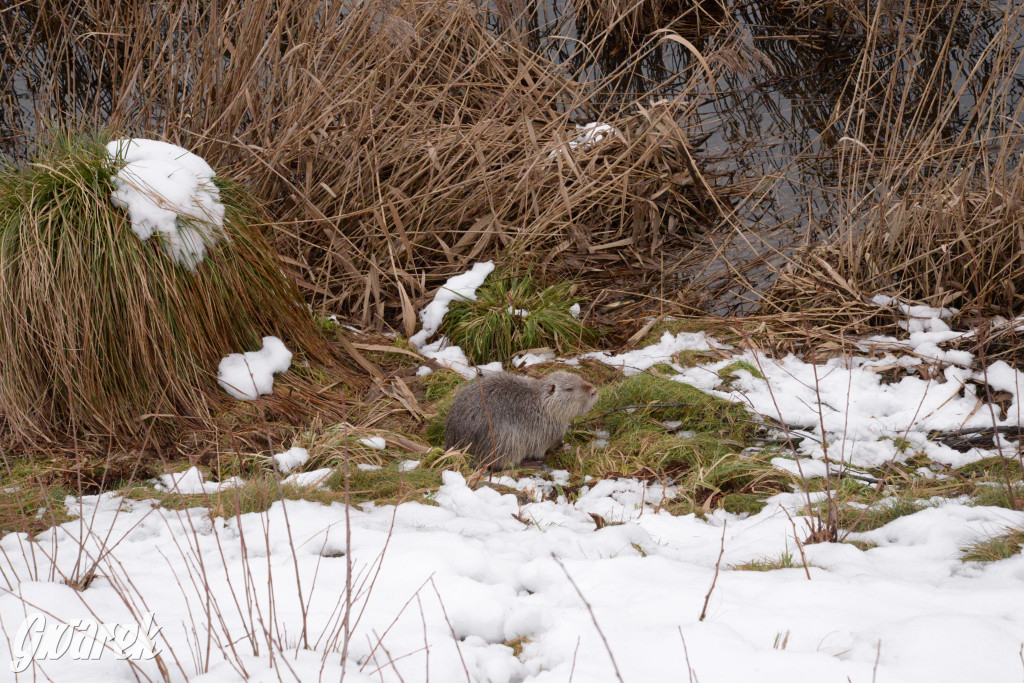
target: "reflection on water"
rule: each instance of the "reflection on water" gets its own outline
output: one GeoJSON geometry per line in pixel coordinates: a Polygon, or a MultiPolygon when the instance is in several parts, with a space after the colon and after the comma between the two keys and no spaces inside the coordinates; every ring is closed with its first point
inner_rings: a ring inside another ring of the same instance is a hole
{"type": "MultiPolygon", "coordinates": [[[[570,66],[578,79],[596,85],[592,111],[577,113],[581,119],[599,117],[602,108],[634,100],[638,92],[656,99],[685,92],[696,66],[694,54],[679,42],[643,40],[643,34],[659,26],[672,28],[715,64],[718,77],[713,88],[705,86],[686,123],[705,167],[733,190],[733,214],[709,242],[701,276],[710,283],[732,264],[753,263],[747,287],[719,296],[719,312],[743,308],[770,277],[766,262],[779,262],[789,250],[828,233],[844,220],[835,193],[843,187],[837,155],[844,144],[860,144],[889,155],[917,142],[923,131],[938,129],[945,141],[975,142],[1007,133],[1024,123],[1018,106],[1024,93],[1024,67],[1021,63],[1024,29],[1019,2],[949,2],[941,12],[924,3],[859,2],[874,30],[866,33],[862,23],[807,3],[785,3],[763,0],[733,2],[725,8],[713,3],[642,2],[641,7],[672,10],[655,17],[656,25],[608,33],[607,3],[554,0],[493,0],[488,4],[493,29],[514,28],[519,38],[537,52],[570,66]],[[988,105],[984,121],[977,116],[979,98],[988,105]],[[641,55],[632,68],[624,68],[637,53],[641,55]]],[[[83,44],[67,38],[76,23],[71,7],[63,30],[43,40],[67,39],[61,50],[21,52],[22,62],[0,56],[0,156],[23,156],[28,138],[14,131],[34,131],[41,116],[101,110],[110,100],[110,72],[94,73],[82,54],[83,44]],[[53,82],[55,93],[41,93],[41,84],[53,82]]],[[[13,46],[39,41],[31,2],[0,13],[1,53],[14,56],[13,46]]]]}

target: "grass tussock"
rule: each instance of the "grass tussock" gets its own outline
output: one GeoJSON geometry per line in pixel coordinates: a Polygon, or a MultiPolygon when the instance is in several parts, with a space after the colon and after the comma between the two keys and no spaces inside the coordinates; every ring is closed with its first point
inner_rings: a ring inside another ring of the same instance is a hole
{"type": "Polygon", "coordinates": [[[194,273],[175,264],[154,239],[142,243],[132,231],[125,213],[110,203],[112,169],[101,141],[79,136],[54,136],[30,167],[7,166],[0,173],[0,409],[8,428],[21,435],[97,434],[117,438],[147,434],[153,421],[167,416],[208,417],[221,396],[215,380],[219,360],[229,353],[260,348],[263,335],[275,335],[311,360],[325,362],[332,353],[318,334],[293,287],[282,276],[241,190],[230,184],[222,184],[222,197],[226,207],[225,229],[231,241],[215,249],[194,273]]]}
{"type": "Polygon", "coordinates": [[[584,325],[571,311],[573,305],[579,305],[579,300],[573,296],[575,288],[570,281],[543,287],[531,275],[490,278],[477,290],[475,299],[453,303],[439,330],[464,350],[472,363],[482,364],[495,360],[508,362],[516,352],[549,346],[561,355],[580,346],[595,341],[596,331],[584,325]]]}

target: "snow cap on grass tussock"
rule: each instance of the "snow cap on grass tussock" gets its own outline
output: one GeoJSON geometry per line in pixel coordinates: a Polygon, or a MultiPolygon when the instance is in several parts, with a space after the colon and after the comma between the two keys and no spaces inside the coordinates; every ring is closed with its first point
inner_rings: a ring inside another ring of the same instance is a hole
{"type": "Polygon", "coordinates": [[[231,354],[220,361],[218,372],[218,384],[233,397],[244,400],[254,400],[260,395],[273,393],[273,374],[287,371],[291,365],[292,354],[279,338],[271,336],[263,337],[263,347],[260,351],[231,354]]]}
{"type": "Polygon", "coordinates": [[[225,237],[223,230],[224,209],[218,188],[213,183],[214,171],[202,158],[178,146],[155,140],[134,138],[112,141],[105,147],[112,163],[125,163],[111,179],[115,189],[111,195],[111,203],[127,211],[135,234],[144,241],[158,232],[163,239],[166,250],[175,262],[192,270],[204,259],[207,245],[212,246],[225,237]]]}

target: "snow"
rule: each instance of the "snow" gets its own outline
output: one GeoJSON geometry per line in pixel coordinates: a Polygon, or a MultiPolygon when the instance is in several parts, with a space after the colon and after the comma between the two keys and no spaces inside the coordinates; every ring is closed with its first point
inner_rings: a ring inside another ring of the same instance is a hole
{"type": "Polygon", "coordinates": [[[308,472],[298,472],[294,473],[282,480],[281,485],[289,485],[301,488],[321,487],[323,483],[329,476],[333,474],[334,470],[330,468],[322,468],[308,472]]]}
{"type": "MultiPolygon", "coordinates": [[[[598,122],[592,122],[582,125],[576,124],[577,137],[575,139],[568,141],[568,147],[572,150],[579,148],[583,150],[587,150],[603,140],[607,135],[617,135],[621,137],[621,133],[614,127],[609,124],[598,122]]],[[[563,150],[560,148],[549,153],[549,158],[557,155],[563,150]]]]}
{"type": "Polygon", "coordinates": [[[552,350],[547,352],[533,353],[527,353],[520,355],[514,356],[512,362],[513,367],[518,368],[525,368],[537,364],[551,361],[555,358],[555,354],[552,350]]]}
{"type": "Polygon", "coordinates": [[[428,343],[429,339],[435,335],[449,309],[453,301],[470,301],[476,298],[475,292],[495,267],[492,261],[475,263],[469,271],[449,278],[444,286],[439,289],[434,298],[425,308],[420,311],[421,330],[408,339],[424,357],[432,359],[469,379],[475,378],[479,372],[469,361],[460,347],[451,344],[445,336],[441,335],[435,341],[428,343]]]}
{"type": "Polygon", "coordinates": [[[308,461],[309,455],[306,449],[299,447],[293,447],[283,452],[274,455],[273,458],[280,472],[287,475],[292,470],[303,465],[308,461]]]}
{"type": "Polygon", "coordinates": [[[689,333],[683,332],[674,335],[669,332],[665,332],[660,340],[653,345],[619,354],[613,354],[603,351],[584,354],[581,358],[593,358],[615,367],[621,367],[627,376],[634,375],[655,365],[665,363],[672,364],[674,355],[681,351],[706,351],[712,349],[704,332],[689,333]]]}
{"type": "Polygon", "coordinates": [[[425,357],[433,359],[443,366],[448,368],[468,379],[474,379],[478,373],[477,369],[470,362],[460,347],[451,344],[446,337],[442,336],[437,340],[418,348],[419,353],[425,357]]]}
{"type": "Polygon", "coordinates": [[[440,288],[431,302],[420,313],[422,329],[408,340],[417,348],[422,348],[429,339],[435,334],[450,306],[453,301],[475,300],[475,292],[495,267],[492,261],[475,263],[469,271],[448,279],[445,285],[440,288]]]}
{"type": "Polygon", "coordinates": [[[197,495],[214,493],[239,486],[245,482],[236,476],[221,482],[205,482],[203,473],[194,465],[185,472],[160,475],[155,481],[154,486],[156,490],[177,493],[181,495],[197,495]]]}
{"type": "MultiPolygon", "coordinates": [[[[355,681],[426,681],[451,681],[472,681],[545,681],[617,681],[597,621],[625,681],[675,680],[686,660],[701,683],[759,680],[767,683],[796,681],[1019,681],[1024,630],[1024,555],[985,565],[960,562],[960,547],[1024,522],[1024,513],[943,501],[857,537],[879,546],[865,552],[845,543],[805,545],[811,581],[801,568],[762,572],[735,571],[735,565],[788,552],[799,558],[788,512],[801,530],[804,495],[777,494],[761,513],[744,518],[718,511],[706,519],[670,515],[656,507],[672,490],[631,480],[605,480],[583,490],[574,503],[550,500],[523,504],[486,486],[473,491],[458,473],[446,472],[433,504],[350,507],[351,545],[347,547],[345,506],[293,500],[275,502],[267,512],[211,519],[205,509],[172,510],[110,494],[69,500],[68,512],[82,517],[39,534],[38,543],[26,544],[21,533],[0,539],[0,651],[6,652],[27,612],[40,611],[61,619],[95,618],[103,622],[137,622],[117,593],[127,589],[163,629],[155,638],[171,681],[235,681],[242,666],[251,680],[275,680],[275,665],[301,681],[341,677],[339,611],[344,609],[346,561],[352,561],[356,625],[348,646],[347,679],[355,681]],[[58,578],[74,574],[80,543],[100,562],[90,587],[76,592],[58,578]],[[725,553],[704,622],[697,619],[713,576],[724,531],[725,553]],[[525,637],[519,657],[504,643],[525,637]],[[591,514],[615,523],[597,530],[591,514]],[[211,632],[211,649],[193,647],[211,632]],[[305,622],[311,648],[301,646],[305,622]],[[265,639],[274,636],[272,661],[265,639]]],[[[52,660],[41,665],[51,680],[136,681],[131,665],[108,654],[95,661],[52,660]]],[[[133,662],[150,679],[163,680],[154,661],[133,662]]]]}
{"type": "MultiPolygon", "coordinates": [[[[855,344],[868,350],[884,345],[885,355],[849,355],[813,365],[792,354],[779,360],[753,350],[738,352],[700,333],[665,333],[656,344],[618,354],[595,352],[582,355],[622,369],[627,377],[662,363],[671,366],[676,374],[671,378],[728,400],[743,403],[749,410],[790,426],[779,435],[798,444],[798,455],[823,460],[827,446],[830,460],[858,467],[876,467],[889,462],[901,462],[921,452],[934,462],[955,467],[997,454],[995,440],[992,449],[973,448],[962,453],[929,438],[931,433],[1023,425],[1021,403],[1024,374],[1002,361],[993,362],[985,370],[972,368],[974,357],[968,352],[942,349],[937,345],[972,335],[971,331],[953,332],[943,320],[953,314],[950,310],[893,303],[888,299],[876,297],[875,304],[900,306],[906,316],[907,339],[872,337],[855,344]],[[1012,400],[1005,417],[993,416],[987,408],[981,409],[974,383],[986,384],[1010,394],[1012,400]],[[721,360],[683,368],[672,359],[680,351],[713,349],[725,357],[721,360]],[[725,387],[717,372],[741,360],[759,370],[762,380],[744,369],[734,369],[731,386],[725,387]],[[885,381],[883,373],[897,367],[912,371],[896,381],[885,381]],[[929,380],[915,370],[926,365],[936,368],[938,376],[929,380]]],[[[817,476],[825,470],[805,463],[805,476],[817,476]]],[[[794,471],[795,464],[784,465],[779,458],[779,467],[794,471]]]]}
{"type": "Polygon", "coordinates": [[[494,361],[489,363],[477,366],[478,372],[483,375],[493,374],[503,372],[503,367],[501,361],[494,361]]]}
{"type": "MultiPolygon", "coordinates": [[[[824,493],[778,493],[756,514],[670,515],[663,505],[683,494],[667,482],[591,478],[570,495],[571,473],[558,470],[519,478],[500,473],[471,486],[459,472],[443,472],[441,489],[431,494],[410,493],[400,506],[279,500],[267,510],[223,518],[223,508],[176,510],[110,493],[65,500],[72,520],[35,535],[11,533],[0,538],[0,652],[19,653],[18,630],[32,611],[58,619],[133,624],[151,611],[162,631],[154,638],[171,681],[299,680],[402,681],[446,681],[543,683],[619,681],[611,656],[625,681],[691,680],[706,683],[744,681],[1017,682],[1024,671],[1024,552],[990,564],[961,561],[961,548],[1024,525],[1024,512],[935,497],[917,502],[918,511],[851,538],[875,546],[866,551],[847,543],[799,544],[807,534],[806,505],[822,500],[824,493]],[[789,554],[799,567],[765,572],[739,571],[740,564],[789,554]],[[352,586],[352,635],[343,648],[346,581],[352,586]],[[92,561],[97,564],[94,581],[80,591],[70,587],[92,561]],[[705,621],[698,619],[713,580],[705,621]]],[[[942,346],[970,334],[949,329],[949,310],[906,306],[902,337],[857,341],[866,351],[817,363],[724,346],[702,333],[667,333],[647,348],[585,355],[632,374],[666,363],[672,377],[790,425],[775,429],[774,439],[795,442],[797,452],[771,459],[774,466],[809,478],[897,461],[922,452],[934,467],[959,466],[1017,444],[1005,436],[963,454],[933,441],[931,431],[992,427],[993,414],[979,401],[975,383],[1010,394],[1005,417],[996,411],[997,426],[1021,425],[1021,372],[1001,360],[978,370],[971,356],[942,346]],[[721,359],[685,367],[674,358],[681,351],[714,349],[721,359]],[[717,372],[741,360],[759,371],[736,370],[726,384],[717,372]]],[[[165,680],[158,663],[105,656],[95,661],[58,660],[36,663],[38,679],[92,681],[165,680]]],[[[309,455],[295,447],[273,457],[287,485],[324,489],[333,469],[299,472],[309,455]]],[[[156,489],[203,495],[240,484],[240,479],[208,483],[196,468],[159,477],[156,489]]],[[[276,348],[267,337],[262,351],[233,355],[265,370],[276,348]]],[[[387,447],[382,436],[361,439],[374,449],[387,447]]],[[[421,462],[403,459],[397,471],[413,471],[421,462]]],[[[359,471],[381,470],[379,465],[357,464],[359,471]]],[[[596,443],[608,441],[609,433],[596,430],[596,443]]],[[[665,422],[666,430],[685,428],[685,423],[665,422]]],[[[945,477],[921,466],[922,477],[945,477]]]]}
{"type": "Polygon", "coordinates": [[[202,158],[175,145],[155,140],[133,138],[112,141],[105,147],[113,164],[125,163],[111,179],[115,189],[111,195],[111,203],[128,212],[133,231],[143,242],[156,234],[160,236],[167,252],[177,263],[194,271],[205,256],[207,248],[226,238],[223,228],[224,210],[217,187],[213,183],[214,171],[202,158]]]}
{"type": "MultiPolygon", "coordinates": [[[[899,367],[904,361],[889,354],[880,358],[851,357],[835,358],[816,366],[792,355],[777,360],[751,350],[729,359],[685,369],[673,378],[724,398],[745,403],[753,411],[800,429],[791,431],[801,454],[823,459],[825,442],[830,459],[864,467],[878,466],[892,460],[900,462],[917,453],[923,453],[935,462],[957,467],[992,454],[976,448],[962,454],[929,438],[931,431],[954,431],[994,426],[990,411],[978,409],[979,400],[970,381],[983,382],[985,372],[947,364],[935,380],[909,374],[894,382],[885,382],[879,369],[899,367]],[[741,359],[758,368],[766,379],[755,378],[748,372],[736,372],[730,390],[721,388],[717,370],[741,359]],[[904,452],[897,445],[904,442],[910,445],[904,452]]],[[[1020,388],[1024,383],[1020,372],[1003,363],[995,363],[987,370],[991,380],[1013,396],[1005,420],[995,416],[998,427],[1020,425],[1020,388]]],[[[910,367],[923,361],[911,358],[910,367]]]]}
{"type": "Polygon", "coordinates": [[[376,450],[384,450],[386,447],[386,441],[383,437],[376,436],[372,437],[361,438],[360,443],[376,450]]]}
{"type": "Polygon", "coordinates": [[[254,400],[260,395],[273,393],[273,374],[285,372],[290,368],[292,354],[278,337],[268,336],[262,338],[263,346],[260,351],[231,354],[220,361],[218,372],[218,384],[233,397],[244,400],[254,400]]]}

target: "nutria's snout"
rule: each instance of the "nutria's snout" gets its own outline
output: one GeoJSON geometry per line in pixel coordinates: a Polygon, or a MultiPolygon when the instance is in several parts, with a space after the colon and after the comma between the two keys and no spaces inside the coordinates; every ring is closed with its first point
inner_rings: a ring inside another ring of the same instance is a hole
{"type": "Polygon", "coordinates": [[[592,397],[596,397],[598,393],[597,389],[594,385],[589,383],[584,383],[584,390],[588,396],[592,397]]]}

